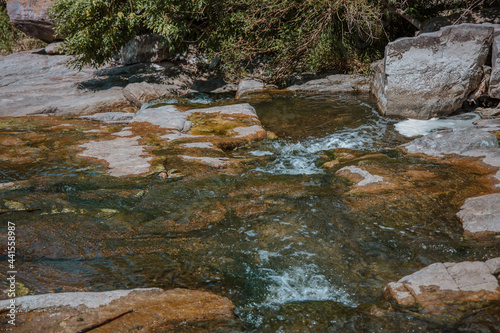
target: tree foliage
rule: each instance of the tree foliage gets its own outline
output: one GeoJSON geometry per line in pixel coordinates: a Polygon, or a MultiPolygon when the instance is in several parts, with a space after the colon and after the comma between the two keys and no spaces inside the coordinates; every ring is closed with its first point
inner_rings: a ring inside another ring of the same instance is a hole
{"type": "Polygon", "coordinates": [[[440,10],[456,8],[466,8],[475,2],[467,0],[244,0],[58,0],[53,5],[51,16],[56,23],[57,33],[66,37],[66,49],[75,55],[73,64],[77,67],[85,65],[100,66],[114,57],[128,40],[137,35],[153,32],[161,35],[172,54],[183,51],[188,45],[196,45],[200,50],[220,57],[226,74],[233,78],[244,75],[246,70],[255,66],[257,58],[263,74],[275,80],[286,78],[291,72],[328,69],[340,71],[355,71],[363,68],[363,64],[381,56],[381,51],[387,40],[409,31],[408,16],[418,23],[440,10]],[[397,30],[393,25],[406,27],[397,30]]]}

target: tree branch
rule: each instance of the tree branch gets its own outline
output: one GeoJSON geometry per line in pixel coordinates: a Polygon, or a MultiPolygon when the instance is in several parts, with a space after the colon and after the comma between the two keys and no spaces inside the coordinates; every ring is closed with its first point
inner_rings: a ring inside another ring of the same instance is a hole
{"type": "Polygon", "coordinates": [[[390,11],[404,18],[405,19],[419,30],[422,30],[423,26],[423,23],[417,19],[406,13],[401,9],[396,7],[387,0],[381,0],[382,4],[390,11]]]}

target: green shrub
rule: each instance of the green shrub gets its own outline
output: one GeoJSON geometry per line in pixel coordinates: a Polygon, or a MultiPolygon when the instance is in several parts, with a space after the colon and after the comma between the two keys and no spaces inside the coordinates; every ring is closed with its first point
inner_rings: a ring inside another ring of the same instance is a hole
{"type": "Polygon", "coordinates": [[[408,22],[408,14],[415,18],[413,24],[437,15],[439,10],[465,8],[472,3],[467,0],[262,0],[58,0],[53,5],[51,16],[56,23],[56,33],[66,37],[65,49],[74,54],[73,66],[80,68],[85,65],[100,66],[113,58],[127,41],[137,35],[153,32],[163,36],[165,44],[173,54],[182,52],[190,45],[195,45],[200,50],[221,58],[222,70],[231,81],[250,73],[260,76],[268,81],[282,82],[293,72],[332,70],[340,72],[367,73],[370,62],[381,57],[383,48],[388,40],[404,35],[412,35],[417,28],[408,22]]]}

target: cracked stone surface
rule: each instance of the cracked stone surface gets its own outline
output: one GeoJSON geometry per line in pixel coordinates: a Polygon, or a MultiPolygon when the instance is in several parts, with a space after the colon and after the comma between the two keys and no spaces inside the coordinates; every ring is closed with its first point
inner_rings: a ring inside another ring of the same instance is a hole
{"type": "Polygon", "coordinates": [[[495,300],[500,300],[500,287],[498,279],[494,274],[500,270],[500,258],[495,258],[484,262],[435,263],[401,279],[397,282],[392,282],[388,284],[384,292],[386,299],[394,299],[399,305],[412,306],[418,305],[422,307],[425,312],[434,313],[438,313],[445,311],[446,307],[452,304],[458,304],[466,302],[477,302],[495,300]]]}

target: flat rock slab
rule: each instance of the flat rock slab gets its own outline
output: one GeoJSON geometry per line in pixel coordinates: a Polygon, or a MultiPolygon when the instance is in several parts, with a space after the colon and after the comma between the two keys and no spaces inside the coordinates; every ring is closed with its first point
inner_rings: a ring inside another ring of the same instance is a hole
{"type": "Polygon", "coordinates": [[[500,233],[500,193],[493,193],[495,194],[486,195],[467,199],[461,209],[457,214],[457,216],[462,222],[465,234],[476,236],[480,236],[488,234],[495,234],[500,233]]]}
{"type": "Polygon", "coordinates": [[[325,77],[327,78],[312,80],[300,85],[294,85],[287,88],[288,91],[312,92],[345,93],[366,92],[370,92],[371,89],[372,79],[368,77],[360,76],[338,74],[325,77]]]}
{"type": "Polygon", "coordinates": [[[420,153],[431,156],[440,157],[450,154],[466,155],[469,151],[498,149],[499,146],[497,137],[490,133],[479,128],[469,127],[460,128],[432,133],[423,137],[414,140],[409,143],[402,146],[410,153],[420,153]]]}
{"type": "MultiPolygon", "coordinates": [[[[19,311],[16,315],[16,325],[8,327],[14,332],[75,332],[85,329],[121,314],[124,314],[100,327],[95,332],[136,332],[171,331],[179,325],[204,321],[233,320],[234,316],[233,312],[234,306],[229,299],[207,292],[183,289],[164,290],[156,288],[146,289],[120,290],[105,292],[83,292],[52,294],[20,297],[16,299],[16,306],[19,311]]],[[[9,300],[0,301],[0,309],[8,310],[9,300]]],[[[7,312],[2,314],[7,321],[7,312]]]]}
{"type": "Polygon", "coordinates": [[[83,116],[83,118],[109,123],[127,122],[129,126],[118,132],[113,134],[117,139],[89,142],[79,146],[85,149],[79,156],[99,159],[105,161],[109,167],[109,174],[117,177],[143,174],[150,171],[150,162],[153,158],[146,153],[145,146],[140,146],[140,141],[143,135],[152,131],[170,148],[179,148],[185,150],[178,156],[183,160],[197,163],[201,163],[214,168],[228,167],[234,160],[227,157],[219,147],[237,147],[247,142],[267,137],[266,131],[262,127],[255,110],[249,103],[239,104],[183,111],[172,105],[141,109],[136,114],[117,112],[101,113],[89,116],[83,116]]]}
{"type": "Polygon", "coordinates": [[[440,313],[446,310],[448,306],[471,302],[478,302],[496,300],[500,300],[500,286],[496,275],[500,269],[500,258],[495,258],[484,262],[438,263],[433,264],[399,280],[388,284],[384,292],[386,299],[394,299],[399,305],[412,306],[421,306],[425,312],[432,313],[440,313]]]}
{"type": "Polygon", "coordinates": [[[35,114],[70,115],[87,114],[121,110],[125,108],[131,108],[131,103],[123,96],[122,87],[115,87],[93,91],[80,88],[78,84],[94,79],[95,69],[85,67],[80,71],[65,66],[71,57],[62,55],[44,55],[38,50],[15,53],[7,56],[0,56],[0,117],[11,116],[23,116],[35,114]]]}
{"type": "Polygon", "coordinates": [[[85,149],[79,156],[84,157],[88,157],[103,160],[108,164],[109,170],[109,174],[112,176],[119,177],[133,175],[138,175],[146,173],[150,170],[150,161],[152,157],[146,155],[145,147],[138,144],[140,137],[119,137],[113,140],[93,141],[79,146],[85,149]]]}

